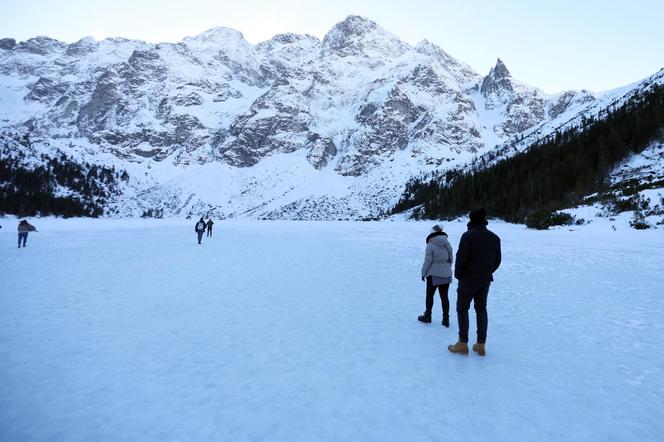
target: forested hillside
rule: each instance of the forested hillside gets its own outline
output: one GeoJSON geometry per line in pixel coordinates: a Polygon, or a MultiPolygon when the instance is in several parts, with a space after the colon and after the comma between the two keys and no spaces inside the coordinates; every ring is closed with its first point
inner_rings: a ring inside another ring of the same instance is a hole
{"type": "MultiPolygon", "coordinates": [[[[617,165],[631,154],[640,152],[654,139],[661,137],[664,126],[664,85],[654,85],[649,91],[636,94],[625,104],[608,110],[600,118],[586,119],[581,126],[553,134],[516,155],[489,165],[481,161],[469,169],[448,171],[425,179],[416,179],[409,183],[404,194],[392,212],[396,213],[417,207],[413,215],[422,218],[453,218],[464,214],[473,208],[483,206],[491,215],[513,222],[521,222],[540,217],[545,213],[574,206],[582,202],[584,196],[609,190],[608,176],[617,165]]],[[[650,184],[662,186],[661,179],[650,184]]]]}
{"type": "Polygon", "coordinates": [[[68,217],[77,216],[87,216],[96,217],[104,214],[107,199],[110,195],[119,193],[118,181],[129,179],[126,171],[118,171],[111,167],[76,162],[64,154],[53,156],[43,154],[35,155],[28,136],[14,138],[4,135],[0,145],[0,214],[14,214],[19,216],[52,215],[68,217]]]}

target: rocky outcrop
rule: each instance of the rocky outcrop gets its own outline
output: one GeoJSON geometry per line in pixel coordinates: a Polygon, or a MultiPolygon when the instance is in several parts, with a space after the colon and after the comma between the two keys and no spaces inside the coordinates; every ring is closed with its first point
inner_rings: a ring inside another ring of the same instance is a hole
{"type": "Polygon", "coordinates": [[[514,91],[514,88],[511,75],[505,64],[498,58],[495,66],[491,69],[489,73],[483,80],[480,89],[481,92],[487,100],[487,105],[489,109],[493,104],[493,100],[497,98],[501,98],[514,91]]]}
{"type": "Polygon", "coordinates": [[[85,136],[92,137],[96,134],[107,129],[115,129],[122,120],[118,121],[118,116],[122,117],[124,109],[127,109],[129,105],[124,99],[117,89],[117,85],[121,82],[121,77],[115,70],[109,69],[102,74],[96,83],[93,93],[85,105],[82,106],[76,122],[80,133],[85,136]]]}
{"type": "Polygon", "coordinates": [[[508,138],[542,122],[546,116],[545,108],[547,100],[541,91],[523,84],[513,79],[508,69],[501,59],[498,59],[496,64],[482,82],[479,90],[485,99],[485,109],[490,111],[499,110],[504,116],[504,120],[494,126],[495,133],[502,138],[508,138]]]}
{"type": "Polygon", "coordinates": [[[593,101],[596,99],[593,94],[586,90],[579,91],[567,91],[550,100],[547,106],[547,112],[550,118],[556,118],[560,115],[568,110],[580,105],[584,105],[593,101]]]}
{"type": "Polygon", "coordinates": [[[333,27],[325,36],[322,42],[321,51],[322,56],[334,56],[343,58],[352,56],[364,58],[372,58],[378,61],[383,57],[394,58],[402,55],[410,49],[408,45],[376,24],[375,22],[359,16],[352,15],[333,27]]]}
{"type": "Polygon", "coordinates": [[[306,146],[309,134],[309,126],[311,117],[298,90],[286,81],[280,83],[275,83],[269,91],[254,102],[248,113],[239,117],[231,124],[229,132],[231,137],[220,149],[222,158],[226,159],[229,164],[240,167],[246,167],[254,165],[263,157],[277,153],[290,153],[306,146]]]}
{"type": "Polygon", "coordinates": [[[16,46],[12,48],[14,51],[43,56],[62,51],[68,46],[66,44],[54,39],[44,36],[39,36],[17,44],[16,46]]]}
{"type": "Polygon", "coordinates": [[[4,38],[0,39],[0,49],[5,50],[12,50],[16,45],[16,40],[12,38],[4,38]]]}
{"type": "Polygon", "coordinates": [[[337,148],[333,140],[328,137],[322,137],[316,133],[310,133],[307,138],[308,151],[307,156],[307,161],[317,169],[321,169],[328,165],[331,160],[337,155],[337,148]]]}
{"type": "Polygon", "coordinates": [[[66,55],[72,57],[79,57],[87,55],[95,52],[98,48],[99,44],[94,38],[90,37],[86,37],[74,43],[73,43],[68,46],[66,51],[66,55]]]}

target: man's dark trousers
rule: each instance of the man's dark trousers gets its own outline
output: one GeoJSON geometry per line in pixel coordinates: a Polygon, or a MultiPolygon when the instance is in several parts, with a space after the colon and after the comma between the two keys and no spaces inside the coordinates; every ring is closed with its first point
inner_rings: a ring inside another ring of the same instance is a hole
{"type": "Polygon", "coordinates": [[[469,310],[471,302],[474,302],[477,320],[477,342],[484,344],[486,339],[488,323],[487,304],[487,299],[489,290],[490,282],[482,283],[465,283],[460,280],[457,291],[457,311],[459,326],[459,341],[468,343],[469,321],[469,310]]]}

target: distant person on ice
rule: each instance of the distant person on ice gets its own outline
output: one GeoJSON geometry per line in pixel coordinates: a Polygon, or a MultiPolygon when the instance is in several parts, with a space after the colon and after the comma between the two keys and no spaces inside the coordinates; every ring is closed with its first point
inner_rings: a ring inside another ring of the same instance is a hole
{"type": "Polygon", "coordinates": [[[214,223],[211,218],[207,221],[206,225],[207,229],[207,236],[210,237],[212,236],[212,228],[214,223]]]}
{"type": "Polygon", "coordinates": [[[447,238],[447,234],[443,232],[439,225],[434,225],[431,232],[426,239],[426,244],[425,259],[421,271],[421,275],[423,282],[426,278],[426,290],[425,311],[422,315],[418,316],[418,320],[425,323],[431,323],[431,318],[435,292],[438,290],[441,300],[443,312],[442,325],[449,328],[449,305],[448,292],[452,274],[451,266],[453,259],[453,250],[447,238]]]}
{"type": "Polygon", "coordinates": [[[488,322],[487,308],[487,299],[490,285],[493,280],[492,274],[497,270],[501,262],[501,249],[500,238],[487,228],[486,213],[484,208],[470,212],[470,221],[467,225],[468,229],[461,237],[456,256],[456,262],[454,276],[459,281],[457,292],[457,311],[459,326],[459,339],[456,344],[448,346],[449,351],[455,353],[468,354],[469,310],[471,302],[474,302],[477,324],[477,342],[473,346],[473,350],[484,357],[488,322]]]}
{"type": "Polygon", "coordinates": [[[18,248],[20,248],[22,242],[23,247],[26,247],[26,244],[29,232],[36,231],[35,227],[27,222],[27,220],[23,220],[19,222],[18,229],[18,248]]]}
{"type": "Polygon", "coordinates": [[[202,216],[199,221],[196,223],[195,228],[195,232],[197,233],[198,239],[198,244],[201,244],[202,239],[205,232],[206,227],[206,223],[203,218],[202,216]]]}

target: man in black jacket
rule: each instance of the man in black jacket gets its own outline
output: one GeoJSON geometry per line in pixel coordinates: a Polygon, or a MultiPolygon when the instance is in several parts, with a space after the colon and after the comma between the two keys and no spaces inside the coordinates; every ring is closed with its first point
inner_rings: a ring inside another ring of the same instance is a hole
{"type": "Polygon", "coordinates": [[[468,354],[468,341],[469,319],[468,312],[473,301],[477,319],[477,343],[473,345],[473,349],[481,356],[485,356],[485,345],[488,322],[488,317],[486,307],[489,287],[493,279],[492,275],[498,268],[501,262],[501,251],[500,238],[492,232],[486,228],[487,224],[485,208],[471,211],[467,231],[462,235],[456,255],[455,278],[459,280],[457,292],[457,311],[459,326],[459,339],[456,344],[448,346],[449,351],[455,353],[468,354]]]}
{"type": "Polygon", "coordinates": [[[207,230],[207,236],[210,237],[212,236],[212,228],[214,223],[210,217],[206,224],[207,230]]]}

